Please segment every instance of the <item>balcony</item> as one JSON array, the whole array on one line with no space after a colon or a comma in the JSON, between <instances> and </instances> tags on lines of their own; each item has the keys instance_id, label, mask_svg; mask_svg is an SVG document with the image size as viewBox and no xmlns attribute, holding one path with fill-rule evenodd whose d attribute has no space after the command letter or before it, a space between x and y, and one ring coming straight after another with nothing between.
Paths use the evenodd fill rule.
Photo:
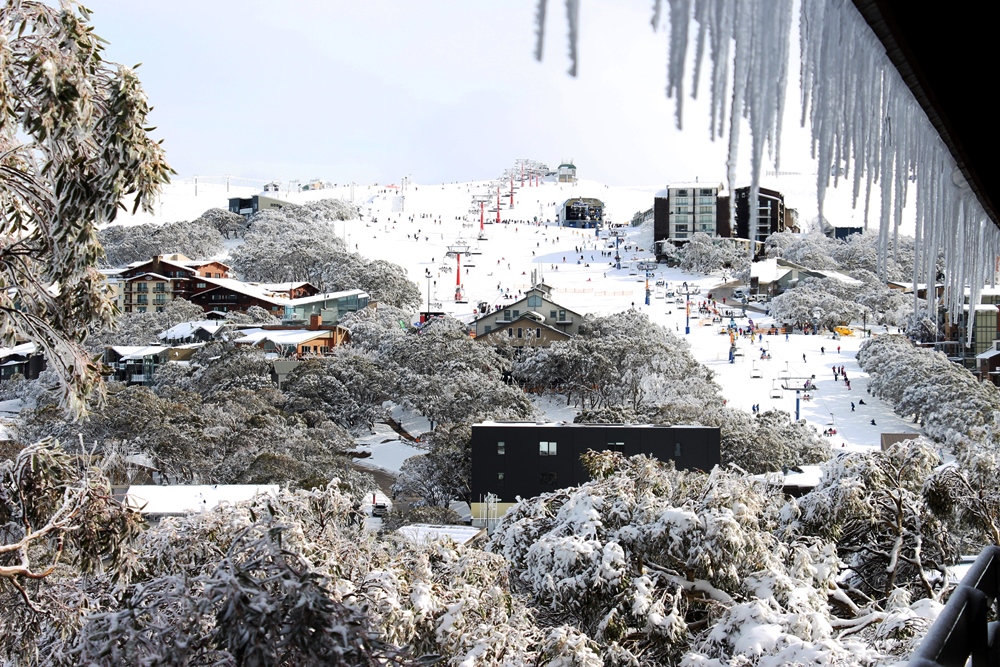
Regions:
<instances>
[{"instance_id":1,"label":"balcony","mask_svg":"<svg viewBox=\"0 0 1000 667\"><path fill-rule=\"evenodd\" d=\"M554 324L561 325L572 325L575 320L571 317L565 316L556 320Z\"/></svg>"},{"instance_id":2,"label":"balcony","mask_svg":"<svg viewBox=\"0 0 1000 667\"><path fill-rule=\"evenodd\" d=\"M1000 647L997 643L997 624L988 622L991 616L995 617L1000 591L1000 547L990 545L982 552L955 591L909 662L910 667L934 667L966 665L970 657L973 667L996 665L1000 659Z\"/></svg>"},{"instance_id":3,"label":"balcony","mask_svg":"<svg viewBox=\"0 0 1000 667\"><path fill-rule=\"evenodd\" d=\"M148 374L132 374L130 377L130 383L135 384L143 384L152 381L152 375Z\"/></svg>"}]
</instances>

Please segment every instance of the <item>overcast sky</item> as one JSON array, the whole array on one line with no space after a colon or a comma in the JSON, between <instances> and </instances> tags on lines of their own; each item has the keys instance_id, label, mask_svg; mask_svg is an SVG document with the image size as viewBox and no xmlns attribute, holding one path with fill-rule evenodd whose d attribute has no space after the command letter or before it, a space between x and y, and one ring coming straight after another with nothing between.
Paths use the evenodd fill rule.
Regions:
<instances>
[{"instance_id":1,"label":"overcast sky","mask_svg":"<svg viewBox=\"0 0 1000 667\"><path fill-rule=\"evenodd\" d=\"M686 96L683 132L675 129L674 102L665 97L667 40L651 29L649 1L582 2L579 77L569 77L563 2L549 2L544 60L534 60L533 0L506 0L494 3L445 0L427 2L336 0L293 1L225 0L142 2L134 0L87 0L96 33L109 41L106 58L129 65L142 62L138 72L155 110L151 118L180 177L232 175L260 179L320 178L336 182L394 182L407 173L419 182L491 179L520 157L556 164L573 158L581 176L615 184L655 185L675 181L724 181L725 142L709 140L706 92L696 103ZM788 103L782 169L811 171L807 135L797 127L798 104Z\"/></svg>"}]
</instances>

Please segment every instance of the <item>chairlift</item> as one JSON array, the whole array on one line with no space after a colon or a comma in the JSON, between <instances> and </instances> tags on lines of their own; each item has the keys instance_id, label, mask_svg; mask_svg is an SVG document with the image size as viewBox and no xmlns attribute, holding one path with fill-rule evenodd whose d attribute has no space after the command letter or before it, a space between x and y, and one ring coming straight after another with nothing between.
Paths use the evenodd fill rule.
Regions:
<instances>
[{"instance_id":1,"label":"chairlift","mask_svg":"<svg viewBox=\"0 0 1000 667\"><path fill-rule=\"evenodd\" d=\"M779 380L773 380L772 383L772 387L770 393L770 398L775 399L779 399L783 398L783 389L779 384Z\"/></svg>"},{"instance_id":2,"label":"chairlift","mask_svg":"<svg viewBox=\"0 0 1000 667\"><path fill-rule=\"evenodd\" d=\"M763 376L762 369L759 368L756 360L754 360L752 366L750 373L750 378L762 378Z\"/></svg>"}]
</instances>

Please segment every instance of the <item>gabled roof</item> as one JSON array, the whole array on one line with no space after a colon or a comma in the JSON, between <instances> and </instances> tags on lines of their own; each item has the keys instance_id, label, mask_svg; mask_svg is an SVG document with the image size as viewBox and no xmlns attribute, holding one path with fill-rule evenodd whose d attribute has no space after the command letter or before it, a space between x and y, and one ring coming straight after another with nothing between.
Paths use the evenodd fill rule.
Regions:
<instances>
[{"instance_id":1,"label":"gabled roof","mask_svg":"<svg viewBox=\"0 0 1000 667\"><path fill-rule=\"evenodd\" d=\"M527 313L510 322L500 325L491 331L478 336L477 339L481 339L494 336L500 336L502 332L510 328L519 326L519 324L528 328L543 328L564 339L570 339L572 335L529 317ZM506 336L501 337L506 338Z\"/></svg>"},{"instance_id":2,"label":"gabled roof","mask_svg":"<svg viewBox=\"0 0 1000 667\"><path fill-rule=\"evenodd\" d=\"M272 341L276 346L299 345L320 338L327 338L334 334L334 330L329 329L309 330L304 329L284 330L266 330L262 329L245 335L232 342L239 344L257 345L266 340Z\"/></svg>"},{"instance_id":3,"label":"gabled roof","mask_svg":"<svg viewBox=\"0 0 1000 667\"><path fill-rule=\"evenodd\" d=\"M582 317L582 314L576 311L559 304L552 299L550 293L544 291L536 287L528 289L522 298L509 304L504 304L500 310L496 311L490 311L475 319L470 323L474 325L485 319L498 316L504 310L510 310L519 305L524 304L524 308L527 308L526 302L528 297L532 291L538 292L547 300L558 307L560 309L578 316Z\"/></svg>"},{"instance_id":4,"label":"gabled roof","mask_svg":"<svg viewBox=\"0 0 1000 667\"><path fill-rule=\"evenodd\" d=\"M223 278L216 279L202 278L206 283L217 286L200 292L191 298L201 297L218 289L227 289L234 292L248 296L276 305L286 306L291 303L290 299L277 297L258 286L233 279Z\"/></svg>"},{"instance_id":5,"label":"gabled roof","mask_svg":"<svg viewBox=\"0 0 1000 667\"><path fill-rule=\"evenodd\" d=\"M216 320L202 320L196 321L180 323L158 334L158 338L163 339L181 339L186 338L192 335L198 330L204 330L211 335L226 327L227 323Z\"/></svg>"},{"instance_id":6,"label":"gabled roof","mask_svg":"<svg viewBox=\"0 0 1000 667\"><path fill-rule=\"evenodd\" d=\"M173 279L162 275L151 272L139 274L135 276L124 279L127 281L132 281L144 279L153 279L165 281L170 281Z\"/></svg>"},{"instance_id":7,"label":"gabled roof","mask_svg":"<svg viewBox=\"0 0 1000 667\"><path fill-rule=\"evenodd\" d=\"M37 351L37 345L33 342L28 342L12 346L13 347L4 347L0 348L0 359L17 355L29 356L33 354Z\"/></svg>"},{"instance_id":8,"label":"gabled roof","mask_svg":"<svg viewBox=\"0 0 1000 667\"><path fill-rule=\"evenodd\" d=\"M120 360L139 359L149 356L157 355L169 349L167 346L112 346L109 348L120 356Z\"/></svg>"}]
</instances>

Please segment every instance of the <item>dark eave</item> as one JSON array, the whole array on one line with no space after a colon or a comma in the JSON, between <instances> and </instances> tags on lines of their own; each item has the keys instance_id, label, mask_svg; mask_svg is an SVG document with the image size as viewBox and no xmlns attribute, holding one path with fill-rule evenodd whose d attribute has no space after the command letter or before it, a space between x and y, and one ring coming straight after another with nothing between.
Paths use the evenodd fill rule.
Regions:
<instances>
[{"instance_id":1,"label":"dark eave","mask_svg":"<svg viewBox=\"0 0 1000 667\"><path fill-rule=\"evenodd\" d=\"M988 91L994 87L996 28L986 5L967 4L950 6L915 3L910 0L851 0L883 45L888 56L944 141L969 185L994 223L1000 227L998 182L992 175L992 162L997 156L997 133L993 117L997 114Z\"/></svg>"}]
</instances>

